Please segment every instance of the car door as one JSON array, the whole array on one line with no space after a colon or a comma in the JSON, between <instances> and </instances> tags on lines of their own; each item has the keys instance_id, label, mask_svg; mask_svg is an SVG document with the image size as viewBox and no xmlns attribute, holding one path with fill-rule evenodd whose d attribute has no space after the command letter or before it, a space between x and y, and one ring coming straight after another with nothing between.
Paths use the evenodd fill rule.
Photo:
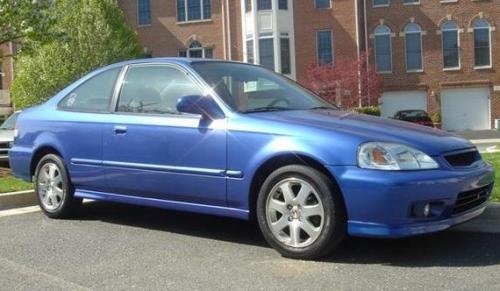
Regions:
<instances>
[{"instance_id":1,"label":"car door","mask_svg":"<svg viewBox=\"0 0 500 291\"><path fill-rule=\"evenodd\" d=\"M201 86L182 69L173 65L153 64L130 65L124 72L122 86L116 100L116 112L111 116L103 137L103 164L106 169L109 192L151 198L217 205L226 205L226 181L224 176L226 167L226 119L208 121L198 115L182 114L176 111L177 100L182 96L195 95L202 95Z\"/></svg>"},{"instance_id":2,"label":"car door","mask_svg":"<svg viewBox=\"0 0 500 291\"><path fill-rule=\"evenodd\" d=\"M102 164L102 137L103 129L107 124L113 92L117 78L122 67L115 67L96 74L72 90L59 102L57 111L52 115L48 121L37 123L38 127L42 128L44 132L50 132L60 144L61 150L65 158L72 183L77 190L104 191L106 187L105 173Z\"/></svg>"}]
</instances>

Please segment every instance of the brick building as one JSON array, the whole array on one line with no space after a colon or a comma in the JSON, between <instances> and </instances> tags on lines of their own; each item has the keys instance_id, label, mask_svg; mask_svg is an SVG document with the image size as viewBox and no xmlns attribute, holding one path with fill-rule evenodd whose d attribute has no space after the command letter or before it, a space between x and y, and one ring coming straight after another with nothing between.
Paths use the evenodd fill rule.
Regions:
<instances>
[{"instance_id":1,"label":"brick building","mask_svg":"<svg viewBox=\"0 0 500 291\"><path fill-rule=\"evenodd\" d=\"M6 116L12 112L10 101L9 90L12 81L13 75L13 67L12 58L8 57L11 53L11 45L0 45L1 55L6 56L3 60L0 67L0 121Z\"/></svg>"},{"instance_id":2,"label":"brick building","mask_svg":"<svg viewBox=\"0 0 500 291\"><path fill-rule=\"evenodd\" d=\"M496 21L500 18L500 0L264 0L119 0L130 25L136 29L146 52L154 56L175 56L210 57L258 63L300 81L305 80L308 65L320 62L335 62L336 58L357 58L362 51L370 50L375 52L368 61L377 65L377 71L384 77L384 93L379 100L383 116L390 116L400 109L425 109L432 113L441 112L443 128L452 130L485 129L495 126L495 119L500 118L500 74L496 71L500 64L500 55L494 51L500 44Z\"/></svg>"},{"instance_id":3,"label":"brick building","mask_svg":"<svg viewBox=\"0 0 500 291\"><path fill-rule=\"evenodd\" d=\"M409 109L421 109L441 113L443 128L451 130L486 129L496 126L495 119L500 119L500 75L497 71L500 65L500 54L495 51L500 45L500 30L496 28L500 16L500 0L117 0L130 26L136 30L146 53L152 56L182 56L226 59L257 63L300 81L305 81L308 65L323 62L329 63L341 58L357 58L364 51L369 50L375 53L366 61L376 65L378 73L384 77L384 92L379 100L382 116L390 116L398 110ZM7 72L10 65L7 61L4 65L3 88L8 89L11 72Z\"/></svg>"}]
</instances>

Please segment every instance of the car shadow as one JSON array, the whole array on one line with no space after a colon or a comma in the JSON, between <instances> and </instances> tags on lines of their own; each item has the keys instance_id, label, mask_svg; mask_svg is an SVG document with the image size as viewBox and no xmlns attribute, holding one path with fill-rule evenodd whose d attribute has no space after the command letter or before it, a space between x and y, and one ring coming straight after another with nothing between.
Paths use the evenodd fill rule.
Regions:
<instances>
[{"instance_id":1,"label":"car shadow","mask_svg":"<svg viewBox=\"0 0 500 291\"><path fill-rule=\"evenodd\" d=\"M500 264L500 233L470 232L449 230L440 233L400 239L376 239L348 237L331 256L324 258L321 262L356 264L371 264L390 265L402 267L466 267L495 265ZM125 225L180 234L269 248L260 232L257 223L228 218L172 211L167 210L101 202L84 203L77 220L96 220L114 224Z\"/></svg>"}]
</instances>

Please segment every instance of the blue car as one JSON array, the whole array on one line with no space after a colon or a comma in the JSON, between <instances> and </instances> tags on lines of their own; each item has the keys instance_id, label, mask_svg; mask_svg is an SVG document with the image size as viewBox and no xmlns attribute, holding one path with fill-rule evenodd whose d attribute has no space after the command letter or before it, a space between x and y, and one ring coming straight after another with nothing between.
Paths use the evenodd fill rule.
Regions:
<instances>
[{"instance_id":1,"label":"blue car","mask_svg":"<svg viewBox=\"0 0 500 291\"><path fill-rule=\"evenodd\" d=\"M10 166L17 177L34 182L41 209L51 218L65 218L74 214L84 198L156 207L244 219L256 219L267 242L284 256L305 259L315 259L330 253L346 235L371 237L394 238L440 231L478 216L485 208L493 186L494 168L482 159L476 148L469 141L439 130L405 122L341 111L292 81L259 66L216 60L159 58L124 62L97 69L66 88L42 105L23 111L18 119L14 144L10 152Z\"/></svg>"}]
</instances>

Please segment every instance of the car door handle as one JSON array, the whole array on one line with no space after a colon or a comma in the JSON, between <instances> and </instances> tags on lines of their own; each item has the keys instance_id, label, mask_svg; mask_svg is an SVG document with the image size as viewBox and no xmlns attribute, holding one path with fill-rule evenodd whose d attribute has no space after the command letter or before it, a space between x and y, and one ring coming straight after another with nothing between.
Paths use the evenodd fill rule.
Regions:
<instances>
[{"instance_id":1,"label":"car door handle","mask_svg":"<svg viewBox=\"0 0 500 291\"><path fill-rule=\"evenodd\" d=\"M125 126L115 126L114 129L114 133L117 135L122 135L126 133L127 131L127 127Z\"/></svg>"}]
</instances>

